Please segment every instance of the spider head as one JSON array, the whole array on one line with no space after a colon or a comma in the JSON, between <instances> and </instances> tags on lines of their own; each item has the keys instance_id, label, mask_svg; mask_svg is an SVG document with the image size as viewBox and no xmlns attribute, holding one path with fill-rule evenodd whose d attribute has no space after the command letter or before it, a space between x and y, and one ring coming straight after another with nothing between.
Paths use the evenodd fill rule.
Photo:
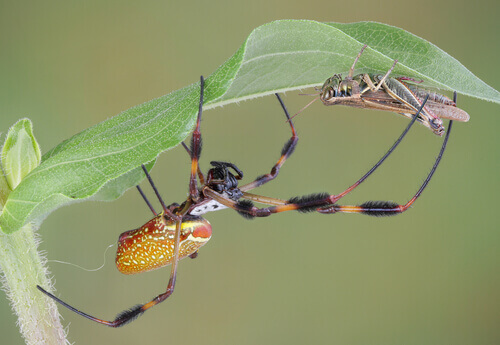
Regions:
<instances>
[{"instance_id":1,"label":"spider head","mask_svg":"<svg viewBox=\"0 0 500 345\"><path fill-rule=\"evenodd\" d=\"M232 190L237 188L238 182L243 176L242 171L235 165L231 163L225 162L213 161L210 163L213 167L208 171L207 178L207 186L216 191L220 193L224 192L228 192Z\"/></svg>"}]
</instances>

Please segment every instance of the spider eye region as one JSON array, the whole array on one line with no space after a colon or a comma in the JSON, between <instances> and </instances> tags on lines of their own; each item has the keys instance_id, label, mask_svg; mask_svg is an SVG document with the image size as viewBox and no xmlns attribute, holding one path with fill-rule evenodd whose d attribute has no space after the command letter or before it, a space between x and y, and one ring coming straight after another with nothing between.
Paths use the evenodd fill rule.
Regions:
<instances>
[{"instance_id":1,"label":"spider eye region","mask_svg":"<svg viewBox=\"0 0 500 345\"><path fill-rule=\"evenodd\" d=\"M152 270L171 264L174 254L174 240L176 228L176 223L162 215L158 215L139 228L122 233L119 238L115 263L119 271L124 274L134 274ZM210 223L206 220L200 217L194 216L184 218L181 224L181 230L179 246L179 259L182 259L196 252L211 238L212 230Z\"/></svg>"}]
</instances>

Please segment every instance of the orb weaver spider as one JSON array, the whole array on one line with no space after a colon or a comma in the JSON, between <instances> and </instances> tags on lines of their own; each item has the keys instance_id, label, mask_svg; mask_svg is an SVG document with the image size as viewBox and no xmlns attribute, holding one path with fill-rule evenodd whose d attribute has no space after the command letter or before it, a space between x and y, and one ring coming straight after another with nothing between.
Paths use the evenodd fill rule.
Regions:
<instances>
[{"instance_id":1,"label":"orb weaver spider","mask_svg":"<svg viewBox=\"0 0 500 345\"><path fill-rule=\"evenodd\" d=\"M370 201L357 206L346 206L336 205L337 201L349 193L373 173L394 150L415 122L427 99L405 130L383 157L359 180L340 194L332 195L325 193L314 194L283 200L249 193L247 192L275 179L286 160L293 152L298 140L293 123L281 98L276 94L287 118L292 134L291 138L285 143L279 159L269 173L259 176L254 181L238 187L238 181L242 179L243 173L236 165L227 162L213 161L205 177L197 164L201 153L201 137L200 126L202 111L204 87L204 80L201 76L199 110L196 125L191 137L191 149L183 143L191 158L188 199L180 205L176 203L166 206L154 184L146 168L142 165L143 170L163 208L162 213L157 213L147 199L141 189L137 187L155 217L140 228L122 233L119 237L116 261L117 268L124 274L134 274L159 268L171 264L170 276L166 290L145 304L135 306L122 312L112 321L103 320L85 313L71 306L38 285L37 288L46 295L72 311L86 318L107 326L116 328L132 321L149 309L167 299L174 291L179 260L188 257L195 258L199 249L210 239L212 230L209 222L200 216L205 213L226 208L233 209L246 218L263 217L286 211L315 212L326 214L343 212L348 213L359 213L375 216L392 216L406 211L420 195L432 177L443 155L451 129L451 121L439 154L429 174L415 195L405 204L400 205L389 201ZM252 202L271 205L263 208L257 208Z\"/></svg>"}]
</instances>

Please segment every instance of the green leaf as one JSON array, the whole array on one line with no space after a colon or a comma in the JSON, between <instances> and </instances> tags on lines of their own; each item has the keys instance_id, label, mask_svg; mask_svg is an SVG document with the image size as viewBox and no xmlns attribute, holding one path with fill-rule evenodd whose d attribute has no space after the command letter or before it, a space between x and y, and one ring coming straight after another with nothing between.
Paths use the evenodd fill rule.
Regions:
<instances>
[{"instance_id":1,"label":"green leaf","mask_svg":"<svg viewBox=\"0 0 500 345\"><path fill-rule=\"evenodd\" d=\"M335 23L320 23L311 21L285 20L270 23L255 29L242 47L243 55L239 68L232 83L225 93L215 101L223 104L273 93L277 91L287 91L322 85L326 79L336 73L347 74L363 44L369 45L357 64L355 73L386 73L396 58L399 62L391 75L405 76L423 80L423 86L452 91L481 99L500 103L500 93L475 76L455 59L431 43L404 30L384 24L369 22L363 22L347 24Z\"/></svg>"},{"instance_id":2,"label":"green leaf","mask_svg":"<svg viewBox=\"0 0 500 345\"><path fill-rule=\"evenodd\" d=\"M396 58L399 62L392 74L424 80L424 85L450 91L454 90L463 94L500 103L500 93L481 81L456 60L432 44L401 29L383 24L368 22L348 24L329 23L301 20L281 20L264 25L255 29L236 53L206 80L204 110L223 105L278 92L302 89L306 87L322 85L325 79L336 73L347 73L363 44L369 44L357 65L356 73L385 73ZM108 183L126 173L138 168L141 163L152 161L158 154L179 144L193 129L199 96L199 82L167 95L132 108L108 120L81 132L44 155L42 164L28 175L10 195L0 219L0 227L7 233L15 231L27 221L39 219L56 208L75 200L100 197L96 193ZM115 196L134 184L130 180L115 183Z\"/></svg>"}]
</instances>

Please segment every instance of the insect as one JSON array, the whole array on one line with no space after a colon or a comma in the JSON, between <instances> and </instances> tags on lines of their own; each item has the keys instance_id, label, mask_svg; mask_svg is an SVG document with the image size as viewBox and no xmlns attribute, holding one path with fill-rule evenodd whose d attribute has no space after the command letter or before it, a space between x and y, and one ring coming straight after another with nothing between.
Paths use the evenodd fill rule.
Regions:
<instances>
[{"instance_id":1,"label":"insect","mask_svg":"<svg viewBox=\"0 0 500 345\"><path fill-rule=\"evenodd\" d=\"M199 249L211 238L212 228L209 222L201 217L205 213L231 207L245 218L264 217L286 211L330 213L361 213L373 216L392 216L406 211L420 195L429 182L443 155L451 129L451 122L440 152L429 174L415 195L405 205L387 201L370 201L357 206L340 206L336 202L352 191L378 168L400 143L415 121L416 116L401 135L383 157L359 180L340 194L334 195L323 193L297 197L284 200L249 193L249 191L275 179L286 160L293 152L298 141L295 128L286 108L280 97L276 95L287 118L291 131L291 137L284 145L279 159L268 173L260 176L249 183L239 186L239 182L243 177L243 172L233 163L213 161L206 175L201 172L198 163L201 152L201 133L200 128L203 100L204 80L201 76L199 110L195 128L192 134L190 149L184 145L191 158L191 165L187 200L180 204L165 205L146 168L141 166L163 208L162 213L157 213L139 188L138 189L155 216L140 228L122 233L119 237L116 261L118 269L124 274L135 274L171 264L170 275L166 290L147 303L135 306L121 313L112 321L103 320L85 313L73 307L39 286L36 287L49 297L76 313L88 319L110 327L118 327L130 322L147 310L167 299L174 291L179 260L186 257L195 257ZM254 202L269 205L263 208L254 207Z\"/></svg>"},{"instance_id":2,"label":"insect","mask_svg":"<svg viewBox=\"0 0 500 345\"><path fill-rule=\"evenodd\" d=\"M336 74L327 79L320 90L319 99L326 105L334 105L338 104L361 108L366 108L390 111L398 113L411 119L422 104L425 96L429 94L429 99L418 116L417 120L436 134L440 136L444 135L443 118L465 122L469 121L469 115L464 111L456 107L456 103L444 95L422 89L408 82L420 83L411 78L403 77L394 78L389 76L397 63L397 59L385 75L364 73L353 76L355 66L366 47L365 44L356 57L347 77L343 80L341 74ZM299 113L318 99L316 98L299 111Z\"/></svg>"}]
</instances>

